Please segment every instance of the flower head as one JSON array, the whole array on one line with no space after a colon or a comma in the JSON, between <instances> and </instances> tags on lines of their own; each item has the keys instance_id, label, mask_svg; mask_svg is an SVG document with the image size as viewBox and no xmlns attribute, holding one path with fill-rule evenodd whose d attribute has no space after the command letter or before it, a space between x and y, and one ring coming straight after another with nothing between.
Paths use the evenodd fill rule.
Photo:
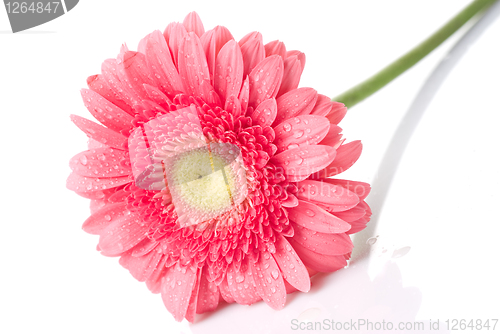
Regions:
<instances>
[{"instance_id":1,"label":"flower head","mask_svg":"<svg viewBox=\"0 0 500 334\"><path fill-rule=\"evenodd\" d=\"M68 188L91 200L91 215L83 224L85 232L100 235L98 248L104 256L119 256L121 264L137 279L144 282L153 293L161 293L165 306L179 321L185 318L193 322L195 314L215 310L221 298L230 303L251 304L261 300L277 310L284 306L287 293L297 290L307 292L310 287L310 276L317 272L331 272L345 267L353 246L348 235L364 228L372 212L364 201L370 189L366 183L330 178L351 167L361 154L361 143L356 141L345 144L338 125L347 108L310 88L297 88L306 60L300 51L287 51L283 42L275 41L264 45L260 32L250 33L237 42L226 28L220 26L205 32L197 13L190 13L182 23L170 23L163 34L157 30L140 41L137 53L123 46L117 58L104 61L100 74L87 78L89 89L81 90L84 104L101 125L77 116L72 116L73 122L89 136L89 149L70 159L72 171L67 183Z\"/></svg>"}]
</instances>

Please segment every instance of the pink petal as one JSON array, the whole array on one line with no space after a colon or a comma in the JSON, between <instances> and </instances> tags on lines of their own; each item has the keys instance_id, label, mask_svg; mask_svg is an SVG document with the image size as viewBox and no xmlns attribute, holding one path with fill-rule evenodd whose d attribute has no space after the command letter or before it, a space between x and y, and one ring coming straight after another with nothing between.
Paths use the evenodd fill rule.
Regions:
<instances>
[{"instance_id":1,"label":"pink petal","mask_svg":"<svg viewBox=\"0 0 500 334\"><path fill-rule=\"evenodd\" d=\"M183 24L178 23L174 22L168 25L165 30L163 34L167 43L169 47L174 64L178 64L179 47L187 32Z\"/></svg>"},{"instance_id":2,"label":"pink petal","mask_svg":"<svg viewBox=\"0 0 500 334\"><path fill-rule=\"evenodd\" d=\"M361 155L362 147L361 141L357 140L340 146L337 150L337 155L331 164L330 164L323 170L319 172L317 176L315 174L314 178L324 178L336 175L341 173L345 171L351 167L358 159Z\"/></svg>"},{"instance_id":3,"label":"pink petal","mask_svg":"<svg viewBox=\"0 0 500 334\"><path fill-rule=\"evenodd\" d=\"M318 94L318 98L314 107L312 111L311 110L311 115L315 115L324 116L328 115L332 109L334 104L329 97L326 96L321 94Z\"/></svg>"},{"instance_id":4,"label":"pink petal","mask_svg":"<svg viewBox=\"0 0 500 334\"><path fill-rule=\"evenodd\" d=\"M96 123L76 115L70 115L71 120L89 137L97 141L110 147L116 148L122 150L127 148L127 138L119 133L104 127Z\"/></svg>"},{"instance_id":5,"label":"pink petal","mask_svg":"<svg viewBox=\"0 0 500 334\"><path fill-rule=\"evenodd\" d=\"M135 257L140 257L150 253L153 249L159 250L155 248L159 245L159 243L161 242L153 240L149 238L146 238L134 248L131 254Z\"/></svg>"},{"instance_id":6,"label":"pink petal","mask_svg":"<svg viewBox=\"0 0 500 334\"><path fill-rule=\"evenodd\" d=\"M106 256L114 256L122 254L132 248L145 238L148 228L145 223L143 223L139 214L129 213L117 218L100 233L99 245L102 254Z\"/></svg>"},{"instance_id":7,"label":"pink petal","mask_svg":"<svg viewBox=\"0 0 500 334\"><path fill-rule=\"evenodd\" d=\"M111 196L121 189L118 188L120 187L116 188L113 188L104 190L88 191L84 192L83 190L79 191L75 191L78 195L88 199L105 200L111 198Z\"/></svg>"},{"instance_id":8,"label":"pink petal","mask_svg":"<svg viewBox=\"0 0 500 334\"><path fill-rule=\"evenodd\" d=\"M282 95L297 88L299 84L300 80L305 64L305 55L298 51L287 51L287 57L284 62L284 71L282 84L278 93L278 97Z\"/></svg>"},{"instance_id":9,"label":"pink petal","mask_svg":"<svg viewBox=\"0 0 500 334\"><path fill-rule=\"evenodd\" d=\"M369 221L370 221L370 214L365 214L365 216L355 221L351 222L350 221L351 227L351 229L347 232L345 233L350 234L356 233L364 229Z\"/></svg>"},{"instance_id":10,"label":"pink petal","mask_svg":"<svg viewBox=\"0 0 500 334\"><path fill-rule=\"evenodd\" d=\"M253 124L259 125L262 127L270 126L274 122L277 112L277 107L276 100L274 98L265 100L258 105L249 116L253 119Z\"/></svg>"},{"instance_id":11,"label":"pink petal","mask_svg":"<svg viewBox=\"0 0 500 334\"><path fill-rule=\"evenodd\" d=\"M317 99L318 94L314 89L306 87L295 89L281 96L277 100L278 110L278 114L274 124L278 124L282 122L295 116L301 115L305 115L309 114L314 107Z\"/></svg>"},{"instance_id":12,"label":"pink petal","mask_svg":"<svg viewBox=\"0 0 500 334\"><path fill-rule=\"evenodd\" d=\"M332 272L344 268L347 264L346 259L347 255L327 255L316 253L304 247L292 238L288 240L291 246L292 246L303 262L307 267L320 272Z\"/></svg>"},{"instance_id":13,"label":"pink petal","mask_svg":"<svg viewBox=\"0 0 500 334\"><path fill-rule=\"evenodd\" d=\"M343 255L351 252L353 248L353 244L349 236L344 233L335 234L323 233L307 229L297 224L293 225L295 233L293 239L293 240L314 252L326 255Z\"/></svg>"},{"instance_id":14,"label":"pink petal","mask_svg":"<svg viewBox=\"0 0 500 334\"><path fill-rule=\"evenodd\" d=\"M295 223L310 230L325 233L340 233L348 231L351 227L348 223L338 218L317 206L311 203L305 201L299 200L299 205L296 207L287 209L290 221Z\"/></svg>"},{"instance_id":15,"label":"pink petal","mask_svg":"<svg viewBox=\"0 0 500 334\"><path fill-rule=\"evenodd\" d=\"M132 130L132 116L122 110L98 94L91 90L86 89L82 89L81 94L85 105L92 115L101 123L112 130L118 132Z\"/></svg>"},{"instance_id":16,"label":"pink petal","mask_svg":"<svg viewBox=\"0 0 500 334\"><path fill-rule=\"evenodd\" d=\"M271 160L277 167L281 167L286 175L289 182L295 182L304 180L312 174L324 168L332 162L335 158L336 150L330 147L319 145L309 145L309 146L290 149L273 156Z\"/></svg>"},{"instance_id":17,"label":"pink petal","mask_svg":"<svg viewBox=\"0 0 500 334\"><path fill-rule=\"evenodd\" d=\"M255 67L265 59L265 50L264 46L262 42L262 37L258 38L251 39L240 45L242 54L244 62L244 76L249 75Z\"/></svg>"},{"instance_id":18,"label":"pink petal","mask_svg":"<svg viewBox=\"0 0 500 334\"><path fill-rule=\"evenodd\" d=\"M182 81L171 56L169 48L165 39L161 32L157 30L149 35L146 44L145 50L147 65L153 72L153 78L155 82L155 86L159 87L164 93L169 93L184 92Z\"/></svg>"},{"instance_id":19,"label":"pink petal","mask_svg":"<svg viewBox=\"0 0 500 334\"><path fill-rule=\"evenodd\" d=\"M352 192L356 193L360 200L364 200L368 195L370 192L371 188L369 184L367 183L356 181L337 179L326 179L322 180L322 181L330 183L336 185L340 186L349 190Z\"/></svg>"},{"instance_id":20,"label":"pink petal","mask_svg":"<svg viewBox=\"0 0 500 334\"><path fill-rule=\"evenodd\" d=\"M234 120L235 119L242 115L241 105L239 99L235 96L230 96L226 101L226 103L224 109L229 112L234 116Z\"/></svg>"},{"instance_id":21,"label":"pink petal","mask_svg":"<svg viewBox=\"0 0 500 334\"><path fill-rule=\"evenodd\" d=\"M196 280L194 284L194 288L189 301L188 304L188 308L185 315L186 320L187 320L192 323L195 321L196 310L197 306L197 302L199 294L200 281L202 269L198 269L197 274Z\"/></svg>"},{"instance_id":22,"label":"pink petal","mask_svg":"<svg viewBox=\"0 0 500 334\"><path fill-rule=\"evenodd\" d=\"M237 97L241 89L243 78L243 59L239 45L234 40L230 40L222 47L216 59L214 78L214 87L224 101L231 96Z\"/></svg>"},{"instance_id":23,"label":"pink petal","mask_svg":"<svg viewBox=\"0 0 500 334\"><path fill-rule=\"evenodd\" d=\"M233 39L233 37L228 29L222 26L216 26L215 28L204 33L200 38L206 57L209 69L210 75L212 79L215 71L215 63L219 52L224 45L229 41Z\"/></svg>"},{"instance_id":24,"label":"pink petal","mask_svg":"<svg viewBox=\"0 0 500 334\"><path fill-rule=\"evenodd\" d=\"M125 151L115 150L108 147L82 152L70 159L70 168L79 175L95 178L126 177L130 174L131 170L129 163L129 154Z\"/></svg>"},{"instance_id":25,"label":"pink petal","mask_svg":"<svg viewBox=\"0 0 500 334\"><path fill-rule=\"evenodd\" d=\"M281 202L281 205L284 207L289 208L296 207L298 204L299 203L297 197L291 194L289 194L287 199Z\"/></svg>"},{"instance_id":26,"label":"pink petal","mask_svg":"<svg viewBox=\"0 0 500 334\"><path fill-rule=\"evenodd\" d=\"M132 51L127 51L123 56L123 62L119 64L119 68L123 71L127 79L127 81L135 92L139 94L142 99L147 96L143 86L145 84L151 85L155 84L154 75L150 70L147 64L145 55L141 53Z\"/></svg>"},{"instance_id":27,"label":"pink petal","mask_svg":"<svg viewBox=\"0 0 500 334\"><path fill-rule=\"evenodd\" d=\"M325 145L333 147L337 149L342 143L342 129L336 125L330 123L330 127L327 134L319 144L321 145Z\"/></svg>"},{"instance_id":28,"label":"pink petal","mask_svg":"<svg viewBox=\"0 0 500 334\"><path fill-rule=\"evenodd\" d=\"M277 40L270 42L265 45L265 51L266 57L268 57L272 55L278 55L280 56L284 59L282 60L286 59L286 48L283 42L278 41L280 40Z\"/></svg>"},{"instance_id":29,"label":"pink petal","mask_svg":"<svg viewBox=\"0 0 500 334\"><path fill-rule=\"evenodd\" d=\"M225 302L230 303L234 303L235 301L230 290L229 289L227 281L224 279L219 285L219 291L221 296Z\"/></svg>"},{"instance_id":30,"label":"pink petal","mask_svg":"<svg viewBox=\"0 0 500 334\"><path fill-rule=\"evenodd\" d=\"M268 305L274 309L279 310L284 307L286 299L286 290L281 272L274 258L266 251L261 253L257 262L253 266L250 262L249 266L251 267L256 288L257 293Z\"/></svg>"},{"instance_id":31,"label":"pink petal","mask_svg":"<svg viewBox=\"0 0 500 334\"><path fill-rule=\"evenodd\" d=\"M261 33L256 31L249 33L242 38L238 43L239 43L240 47L242 46L249 41L255 39L261 41L259 42L263 42L263 38Z\"/></svg>"},{"instance_id":32,"label":"pink petal","mask_svg":"<svg viewBox=\"0 0 500 334\"><path fill-rule=\"evenodd\" d=\"M87 78L87 84L90 89L103 97L130 115L134 115L133 109L132 109L131 105L127 104L118 94L116 94L102 75L94 75Z\"/></svg>"},{"instance_id":33,"label":"pink petal","mask_svg":"<svg viewBox=\"0 0 500 334\"><path fill-rule=\"evenodd\" d=\"M103 230L115 220L119 218L124 216L126 211L126 203L115 203L113 204L109 204L105 206L99 210L95 212L88 218L84 221L82 228L86 233L97 235L101 234Z\"/></svg>"},{"instance_id":34,"label":"pink petal","mask_svg":"<svg viewBox=\"0 0 500 334\"><path fill-rule=\"evenodd\" d=\"M265 151L259 150L258 149L257 154L258 154L255 160L254 166L258 169L260 169L267 165L267 161L268 162L270 158L268 154Z\"/></svg>"},{"instance_id":35,"label":"pink petal","mask_svg":"<svg viewBox=\"0 0 500 334\"><path fill-rule=\"evenodd\" d=\"M199 314L215 310L219 302L219 290L215 283L207 280L206 270L204 267L200 280L198 296L196 311Z\"/></svg>"},{"instance_id":36,"label":"pink petal","mask_svg":"<svg viewBox=\"0 0 500 334\"><path fill-rule=\"evenodd\" d=\"M366 211L363 202L360 202L358 205L348 210L339 212L333 212L332 214L341 219L349 223L350 222L360 219L365 216Z\"/></svg>"},{"instance_id":37,"label":"pink petal","mask_svg":"<svg viewBox=\"0 0 500 334\"><path fill-rule=\"evenodd\" d=\"M145 90L147 95L151 101L157 104L162 107L166 110L169 110L169 106L171 102L171 100L161 91L155 87L145 84L144 87Z\"/></svg>"},{"instance_id":38,"label":"pink petal","mask_svg":"<svg viewBox=\"0 0 500 334\"><path fill-rule=\"evenodd\" d=\"M240 101L241 111L244 114L247 109L249 100L249 80L248 75L243 82L243 84L240 93L238 97L239 101Z\"/></svg>"},{"instance_id":39,"label":"pink petal","mask_svg":"<svg viewBox=\"0 0 500 334\"><path fill-rule=\"evenodd\" d=\"M120 72L119 64L117 59L108 59L103 62L101 67L102 77L107 83L110 89L112 89L115 95L126 104L131 107L136 103L140 101L141 99L137 93L132 89L126 81L124 73ZM133 117L134 113L129 111L128 113Z\"/></svg>"},{"instance_id":40,"label":"pink petal","mask_svg":"<svg viewBox=\"0 0 500 334\"><path fill-rule=\"evenodd\" d=\"M207 61L199 38L192 32L186 35L182 41L179 50L179 69L180 75L184 83L185 90L190 94L204 98L208 98L211 89L210 80L210 76L207 65Z\"/></svg>"},{"instance_id":41,"label":"pink petal","mask_svg":"<svg viewBox=\"0 0 500 334\"><path fill-rule=\"evenodd\" d=\"M281 57L275 55L265 59L256 66L249 75L250 92L249 101L249 105L255 108L257 106L264 100L276 97L278 90L280 86L283 74L283 62Z\"/></svg>"},{"instance_id":42,"label":"pink petal","mask_svg":"<svg viewBox=\"0 0 500 334\"><path fill-rule=\"evenodd\" d=\"M312 115L301 115L285 121L274 127L276 138L274 142L278 149L277 152L279 153L288 149L317 144L326 136L330 127L330 123L325 117Z\"/></svg>"},{"instance_id":43,"label":"pink petal","mask_svg":"<svg viewBox=\"0 0 500 334\"><path fill-rule=\"evenodd\" d=\"M340 211L345 211L354 207L359 203L359 199L356 194L340 186L337 186L327 182L309 180L305 180L298 183L298 192L297 197L302 200L310 202L322 204L328 207L329 211L339 212Z\"/></svg>"},{"instance_id":44,"label":"pink petal","mask_svg":"<svg viewBox=\"0 0 500 334\"><path fill-rule=\"evenodd\" d=\"M164 255L163 256L159 263L153 271L146 281L146 284L148 288L151 292L156 294L161 292L162 281L168 269L167 267L166 269L166 263L169 257Z\"/></svg>"},{"instance_id":45,"label":"pink petal","mask_svg":"<svg viewBox=\"0 0 500 334\"><path fill-rule=\"evenodd\" d=\"M235 301L239 304L246 305L250 305L262 299L258 294L257 294L251 270L248 266L246 266L247 270L243 271L236 270L232 262L228 267L227 274L226 272L227 279L228 289ZM241 266L240 269L244 269Z\"/></svg>"},{"instance_id":46,"label":"pink petal","mask_svg":"<svg viewBox=\"0 0 500 334\"><path fill-rule=\"evenodd\" d=\"M205 31L204 28L203 24L200 18L196 12L190 12L185 18L183 22L183 24L188 32L193 32L199 37L201 37Z\"/></svg>"},{"instance_id":47,"label":"pink petal","mask_svg":"<svg viewBox=\"0 0 500 334\"><path fill-rule=\"evenodd\" d=\"M310 279L306 268L287 240L282 236L278 234L275 244L276 252L273 256L281 270L284 279L297 289L303 292L308 292L310 289Z\"/></svg>"},{"instance_id":48,"label":"pink petal","mask_svg":"<svg viewBox=\"0 0 500 334\"><path fill-rule=\"evenodd\" d=\"M195 287L197 274L197 270L193 268L182 268L177 264L168 269L162 282L162 286L161 291L162 299L167 309L174 317L176 321L182 321L186 314L191 296Z\"/></svg>"},{"instance_id":49,"label":"pink petal","mask_svg":"<svg viewBox=\"0 0 500 334\"><path fill-rule=\"evenodd\" d=\"M157 267L163 257L164 254L154 251L142 256L134 256L130 253L124 254L120 259L120 264L124 267L129 270L133 277L142 282L146 281Z\"/></svg>"},{"instance_id":50,"label":"pink petal","mask_svg":"<svg viewBox=\"0 0 500 334\"><path fill-rule=\"evenodd\" d=\"M337 102L331 102L333 103L332 108L330 112L327 116L327 117L330 121L333 124L337 124L343 119L347 112L347 109L344 104Z\"/></svg>"},{"instance_id":51,"label":"pink petal","mask_svg":"<svg viewBox=\"0 0 500 334\"><path fill-rule=\"evenodd\" d=\"M130 178L128 177L95 178L82 176L74 172L68 177L66 185L68 189L74 191L78 193L88 193L100 191L121 186L128 183L132 182Z\"/></svg>"},{"instance_id":52,"label":"pink petal","mask_svg":"<svg viewBox=\"0 0 500 334\"><path fill-rule=\"evenodd\" d=\"M91 199L90 204L90 213L93 214L104 207L105 205L109 204L107 200L107 199L102 198L104 199Z\"/></svg>"}]
</instances>

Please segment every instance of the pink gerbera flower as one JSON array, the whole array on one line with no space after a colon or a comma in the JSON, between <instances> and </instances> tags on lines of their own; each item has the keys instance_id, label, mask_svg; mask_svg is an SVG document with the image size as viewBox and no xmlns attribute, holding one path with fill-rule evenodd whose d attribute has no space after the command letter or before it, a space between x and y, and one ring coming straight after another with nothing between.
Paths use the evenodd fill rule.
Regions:
<instances>
[{"instance_id":1,"label":"pink gerbera flower","mask_svg":"<svg viewBox=\"0 0 500 334\"><path fill-rule=\"evenodd\" d=\"M370 189L369 184L330 178L349 168L361 154L361 143L356 141L345 144L338 125L347 108L310 88L297 88L306 60L300 51L287 51L283 42L274 41L264 45L259 32L250 33L237 42L226 28L220 26L205 32L197 13L190 13L182 23L170 23L163 34L157 30L140 41L137 53L123 46L117 59L107 59L102 66L102 73L87 78L89 89L82 89L82 97L87 108L102 125L73 115L72 121L89 136L89 149L71 159L72 174L68 177L67 188L91 200L91 216L84 222L83 230L100 236L98 248L104 256L119 256L121 264L137 279L144 282L153 293L161 293L165 306L179 322L183 317L193 322L195 314L215 310L221 298L229 303L252 304L262 299L275 310L284 306L287 293L297 290L307 292L310 287L310 276L317 272L331 272L345 267L353 246L349 236L365 227L371 213L364 200Z\"/></svg>"}]
</instances>

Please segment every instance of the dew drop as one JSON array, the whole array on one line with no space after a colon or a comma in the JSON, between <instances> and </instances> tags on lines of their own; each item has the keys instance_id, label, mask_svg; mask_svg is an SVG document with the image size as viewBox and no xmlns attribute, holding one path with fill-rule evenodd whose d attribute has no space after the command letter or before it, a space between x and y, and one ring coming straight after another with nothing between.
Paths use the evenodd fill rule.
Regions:
<instances>
[{"instance_id":1,"label":"dew drop","mask_svg":"<svg viewBox=\"0 0 500 334\"><path fill-rule=\"evenodd\" d=\"M109 215L105 215L104 218L106 221L110 221L111 220L111 216Z\"/></svg>"},{"instance_id":2,"label":"dew drop","mask_svg":"<svg viewBox=\"0 0 500 334\"><path fill-rule=\"evenodd\" d=\"M86 164L87 166L87 159L86 155L81 155L79 159L81 164L85 166Z\"/></svg>"},{"instance_id":3,"label":"dew drop","mask_svg":"<svg viewBox=\"0 0 500 334\"><path fill-rule=\"evenodd\" d=\"M279 276L279 272L275 269L271 271L271 274L274 279L277 279Z\"/></svg>"},{"instance_id":4,"label":"dew drop","mask_svg":"<svg viewBox=\"0 0 500 334\"><path fill-rule=\"evenodd\" d=\"M302 137L304 135L304 131L300 130L298 131L296 131L293 136L295 137L293 138L297 138L297 139Z\"/></svg>"},{"instance_id":5,"label":"dew drop","mask_svg":"<svg viewBox=\"0 0 500 334\"><path fill-rule=\"evenodd\" d=\"M311 210L307 209L308 210L305 210L306 215L310 216L308 217L313 217L315 216L315 212Z\"/></svg>"},{"instance_id":6,"label":"dew drop","mask_svg":"<svg viewBox=\"0 0 500 334\"><path fill-rule=\"evenodd\" d=\"M290 131L292 127L291 126L289 123L284 123L283 126L284 131L286 131L286 132Z\"/></svg>"}]
</instances>

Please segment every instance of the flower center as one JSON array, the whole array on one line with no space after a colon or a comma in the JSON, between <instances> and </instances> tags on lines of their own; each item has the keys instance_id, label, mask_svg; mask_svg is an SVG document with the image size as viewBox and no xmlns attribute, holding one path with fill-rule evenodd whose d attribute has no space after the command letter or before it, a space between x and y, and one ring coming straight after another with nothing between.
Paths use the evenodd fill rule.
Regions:
<instances>
[{"instance_id":1,"label":"flower center","mask_svg":"<svg viewBox=\"0 0 500 334\"><path fill-rule=\"evenodd\" d=\"M244 200L247 194L246 179L246 172L237 146L225 143L211 143L204 147L188 151L165 160L165 173L172 198L181 225L186 226L197 224L220 215L233 209Z\"/></svg>"},{"instance_id":2,"label":"flower center","mask_svg":"<svg viewBox=\"0 0 500 334\"><path fill-rule=\"evenodd\" d=\"M229 211L236 209L245 199L248 193L246 171L239 147L233 144L210 142L203 134L202 128L194 105L161 116L151 120L135 130L129 138L129 151L135 182L138 187L148 190L159 191L168 188L181 227L195 225L217 217Z\"/></svg>"}]
</instances>

